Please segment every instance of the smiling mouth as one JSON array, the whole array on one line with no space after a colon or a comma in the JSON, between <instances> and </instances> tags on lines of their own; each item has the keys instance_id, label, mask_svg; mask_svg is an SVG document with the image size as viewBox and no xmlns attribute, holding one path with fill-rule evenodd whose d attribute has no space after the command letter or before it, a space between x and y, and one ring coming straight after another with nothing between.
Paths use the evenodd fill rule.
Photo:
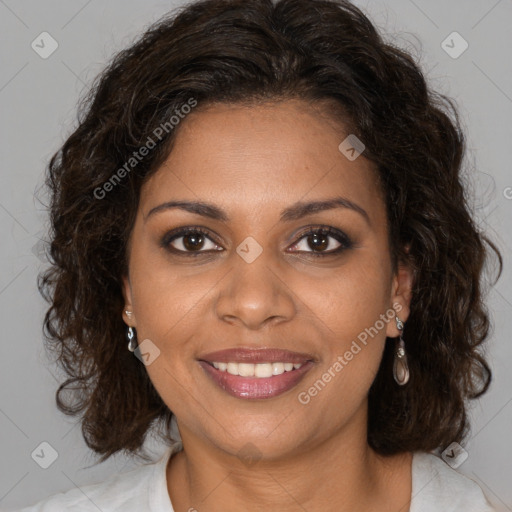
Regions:
<instances>
[{"instance_id":1,"label":"smiling mouth","mask_svg":"<svg viewBox=\"0 0 512 512\"><path fill-rule=\"evenodd\" d=\"M311 355L275 349L261 349L257 350L245 349L231 349L204 355L198 361L208 377L221 390L234 397L244 399L266 399L278 396L295 387L315 364L315 360Z\"/></svg>"}]
</instances>

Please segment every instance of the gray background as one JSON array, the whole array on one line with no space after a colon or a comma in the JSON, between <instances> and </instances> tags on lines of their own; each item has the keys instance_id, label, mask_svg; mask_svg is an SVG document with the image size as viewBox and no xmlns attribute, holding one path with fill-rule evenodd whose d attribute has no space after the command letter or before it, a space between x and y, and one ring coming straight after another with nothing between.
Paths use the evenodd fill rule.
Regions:
<instances>
[{"instance_id":1,"label":"gray background","mask_svg":"<svg viewBox=\"0 0 512 512\"><path fill-rule=\"evenodd\" d=\"M44 208L33 195L41 185L45 164L74 126L76 101L112 54L131 43L143 28L181 1L128 1L0 0L0 30L2 34L0 80L1 132L0 243L0 297L1 343L0 430L1 434L0 505L3 509L30 504L51 494L95 482L134 466L133 462L120 456L96 466L76 423L56 410L54 395L59 379L58 370L46 359L42 344L41 328L45 305L35 288L36 276L43 266L38 238L45 232L46 222ZM487 298L495 327L487 350L495 377L491 391L472 407L473 431L465 446L470 456L458 470L477 480L499 511L512 510L512 446L510 439L512 420L512 347L509 334L512 328L512 275L510 269L512 186L512 89L511 50L512 0L462 0L452 1L400 0L386 1L356 1L391 40L416 54L432 86L456 99L468 139L467 168L478 222L496 242L506 258L503 276ZM31 48L31 43L45 30L58 42L58 49L45 60ZM49 469L42 469L30 456L43 441L49 443L59 454ZM448 55L440 44L455 30L468 42L469 48L456 59ZM148 446L158 457L164 448L151 439ZM461 46L453 42L455 51Z\"/></svg>"}]
</instances>

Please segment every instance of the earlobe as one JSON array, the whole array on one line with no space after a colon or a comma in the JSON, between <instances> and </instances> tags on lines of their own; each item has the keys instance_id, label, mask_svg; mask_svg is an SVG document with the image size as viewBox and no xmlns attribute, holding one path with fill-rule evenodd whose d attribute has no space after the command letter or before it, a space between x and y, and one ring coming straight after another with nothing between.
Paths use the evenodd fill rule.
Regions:
<instances>
[{"instance_id":1,"label":"earlobe","mask_svg":"<svg viewBox=\"0 0 512 512\"><path fill-rule=\"evenodd\" d=\"M410 303L412 296L412 290L414 278L412 268L408 265L400 263L397 273L393 278L392 286L391 301L392 306L397 316L401 322L405 323L410 313ZM389 322L387 326L386 333L387 337L397 337L400 333L396 326L395 322Z\"/></svg>"},{"instance_id":2,"label":"earlobe","mask_svg":"<svg viewBox=\"0 0 512 512\"><path fill-rule=\"evenodd\" d=\"M394 296L396 301L400 300L402 307L409 309L412 296L412 289L414 280L413 271L409 265L404 264L400 264L398 270L397 274L394 280Z\"/></svg>"},{"instance_id":3,"label":"earlobe","mask_svg":"<svg viewBox=\"0 0 512 512\"><path fill-rule=\"evenodd\" d=\"M136 327L135 315L134 315L132 303L132 295L130 282L128 276L123 276L122 281L122 291L125 303L122 314L124 322L129 326Z\"/></svg>"}]
</instances>

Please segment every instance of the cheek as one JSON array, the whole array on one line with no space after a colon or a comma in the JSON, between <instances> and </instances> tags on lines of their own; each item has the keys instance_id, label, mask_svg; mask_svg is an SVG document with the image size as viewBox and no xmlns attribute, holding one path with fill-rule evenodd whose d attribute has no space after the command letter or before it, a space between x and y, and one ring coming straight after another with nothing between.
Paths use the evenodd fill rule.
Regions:
<instances>
[{"instance_id":1,"label":"cheek","mask_svg":"<svg viewBox=\"0 0 512 512\"><path fill-rule=\"evenodd\" d=\"M193 339L205 317L205 306L207 299L204 294L213 287L216 281L207 274L200 278L194 279L185 267L172 266L161 256L155 257L147 252L134 251L131 258L130 273L133 306L137 322L137 334L139 341L149 339L155 344L159 351L158 357L150 364L146 366L146 370L156 390L168 407L174 411L181 411L181 416L188 417L187 406L191 398L197 401L201 399L196 395L194 376L190 366L190 361L195 358L197 349Z\"/></svg>"},{"instance_id":2,"label":"cheek","mask_svg":"<svg viewBox=\"0 0 512 512\"><path fill-rule=\"evenodd\" d=\"M338 338L341 349L343 344L353 339L366 328L373 326L380 317L389 307L391 288L391 279L390 268L386 259L373 257L375 251L360 249L340 267L331 269L328 278L324 276L313 278L305 275L295 281L294 291L327 329L327 334L334 339ZM384 331L379 323L383 336Z\"/></svg>"},{"instance_id":3,"label":"cheek","mask_svg":"<svg viewBox=\"0 0 512 512\"><path fill-rule=\"evenodd\" d=\"M307 411L314 411L331 425L341 425L359 409L365 401L369 390L379 368L386 340L386 327L388 322L393 320L392 311L388 307L387 287L378 272L358 272L354 271L331 283L327 292L310 297L309 304L315 314L318 327L323 332L322 360L315 375L311 376L306 385L299 387L297 398Z\"/></svg>"},{"instance_id":4,"label":"cheek","mask_svg":"<svg viewBox=\"0 0 512 512\"><path fill-rule=\"evenodd\" d=\"M177 342L184 336L176 336L176 333L193 327L201 316L207 296L207 292L214 287L216 280L214 275L210 272L201 271L199 267L183 264L171 264L166 257L164 250L157 247L152 249L147 242L143 241L132 249L130 261L130 279L132 291L132 300L137 322L137 332L142 334L163 344L165 340L173 340Z\"/></svg>"},{"instance_id":5,"label":"cheek","mask_svg":"<svg viewBox=\"0 0 512 512\"><path fill-rule=\"evenodd\" d=\"M355 399L369 388L378 369L386 340L386 328L388 323L393 320L393 311L390 307L391 280L390 269L385 258L374 257L375 251L361 250L347 264L332 271L331 278L318 281L303 279L297 281L297 296L304 297L305 311L310 310L313 314L313 319L322 335L322 364L319 370L327 382L338 382L331 388L344 388L340 396L346 397L350 394Z\"/></svg>"}]
</instances>

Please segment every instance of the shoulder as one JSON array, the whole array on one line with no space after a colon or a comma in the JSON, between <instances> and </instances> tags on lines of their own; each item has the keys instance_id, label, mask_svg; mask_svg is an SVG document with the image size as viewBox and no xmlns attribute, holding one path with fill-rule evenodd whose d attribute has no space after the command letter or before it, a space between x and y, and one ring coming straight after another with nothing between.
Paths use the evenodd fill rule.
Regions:
<instances>
[{"instance_id":1,"label":"shoulder","mask_svg":"<svg viewBox=\"0 0 512 512\"><path fill-rule=\"evenodd\" d=\"M463 512L495 512L487 500L481 488L475 481L453 469L440 458L431 453L415 452L413 456L412 471L412 496L410 512L437 512L442 510L444 512L465 510Z\"/></svg>"},{"instance_id":2,"label":"shoulder","mask_svg":"<svg viewBox=\"0 0 512 512\"><path fill-rule=\"evenodd\" d=\"M76 512L89 512L101 510L112 512L146 511L157 512L164 511L172 512L165 476L165 471L168 459L177 448L169 448L158 461L140 466L129 471L112 476L104 482L77 487L62 493L55 494L32 505L14 512L62 512L72 510Z\"/></svg>"}]
</instances>

